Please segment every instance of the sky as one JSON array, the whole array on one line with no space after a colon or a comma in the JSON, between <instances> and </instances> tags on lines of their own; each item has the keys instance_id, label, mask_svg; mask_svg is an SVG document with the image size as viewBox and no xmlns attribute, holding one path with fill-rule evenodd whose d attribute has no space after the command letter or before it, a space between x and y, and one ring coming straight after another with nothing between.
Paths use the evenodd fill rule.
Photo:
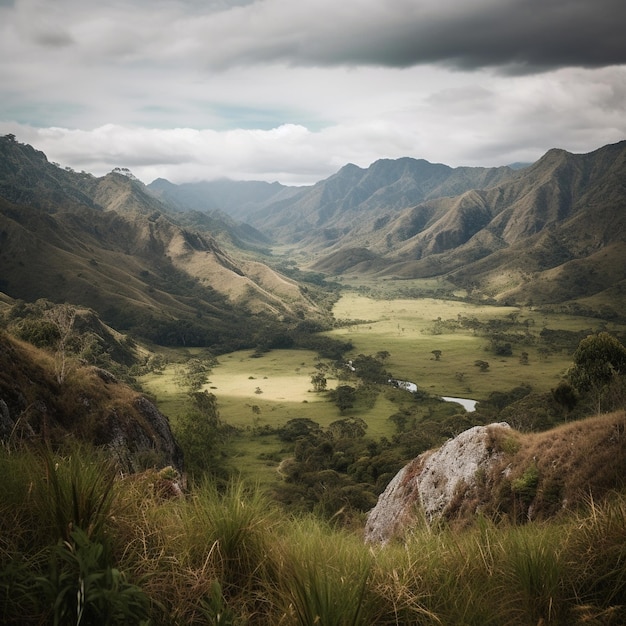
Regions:
<instances>
[{"instance_id":1,"label":"sky","mask_svg":"<svg viewBox=\"0 0 626 626\"><path fill-rule=\"evenodd\" d=\"M626 138L626 2L620 0L134 0L0 0L0 135L10 134L44 152L52 162L100 176L117 167L127 167L146 184L159 177L178 183L221 178L274 181L289 185L309 185L328 177L350 162L365 168L380 158L414 157L454 166L491 166L535 161L553 146L581 154Z\"/></svg>"}]
</instances>

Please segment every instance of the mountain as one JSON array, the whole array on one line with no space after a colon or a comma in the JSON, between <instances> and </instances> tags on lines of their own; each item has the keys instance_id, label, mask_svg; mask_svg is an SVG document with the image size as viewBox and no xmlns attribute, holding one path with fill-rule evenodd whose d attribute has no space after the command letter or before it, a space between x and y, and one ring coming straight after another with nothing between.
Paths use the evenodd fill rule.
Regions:
<instances>
[{"instance_id":1,"label":"mountain","mask_svg":"<svg viewBox=\"0 0 626 626\"><path fill-rule=\"evenodd\" d=\"M444 277L461 288L504 302L563 305L569 310L617 317L626 305L625 191L623 181L626 175L626 141L581 155L553 148L534 164L494 168L452 167L412 158L382 159L363 169L350 163L331 176L310 187L292 188L264 183L236 183L232 181L177 186L158 180L149 187L167 191L167 198L181 210L204 210L215 206L243 220L272 243L283 247L303 268L335 277L342 274L394 277L399 279Z\"/></svg>"},{"instance_id":2,"label":"mountain","mask_svg":"<svg viewBox=\"0 0 626 626\"><path fill-rule=\"evenodd\" d=\"M271 183L260 181L235 181L224 179L175 185L164 179L157 179L148 185L148 189L157 197L181 211L196 211L208 213L220 211L238 220L244 220L251 214L268 204L283 200L299 193L300 188L284 186L277 182Z\"/></svg>"},{"instance_id":3,"label":"mountain","mask_svg":"<svg viewBox=\"0 0 626 626\"><path fill-rule=\"evenodd\" d=\"M171 216L172 209L156 198L144 185L121 172L115 172L101 178L62 169L48 162L44 154L8 136L0 139L0 290L12 297L29 301L44 298L58 302L66 301L91 308L113 326L162 343L196 344L234 347L253 344L264 323L252 323L254 315L262 315L264 319L300 319L305 313L315 315L316 307L301 291L296 283L257 261L240 259L225 251L211 234L181 227Z\"/></svg>"},{"instance_id":4,"label":"mountain","mask_svg":"<svg viewBox=\"0 0 626 626\"><path fill-rule=\"evenodd\" d=\"M551 150L534 165L519 172L514 178L483 189L470 191L454 198L444 198L414 207L404 212L390 227L393 252L385 255L387 263L383 273L405 276L445 275L462 286L476 288L496 298L519 302L550 303L594 299L597 305L612 305L619 310L621 298L615 299L626 284L626 214L626 187L623 182L626 171L626 141L583 155L575 155L562 150Z\"/></svg>"},{"instance_id":5,"label":"mountain","mask_svg":"<svg viewBox=\"0 0 626 626\"><path fill-rule=\"evenodd\" d=\"M411 158L383 159L364 169L350 163L330 177L306 188L281 188L263 183L246 185L236 194L233 180L228 183L229 197L239 204L220 204L293 256L303 268L333 276L345 274L409 278L444 277L461 288L504 302L534 304L558 304L570 309L610 317L621 316L626 304L625 180L626 174L626 141L581 155L554 148L532 165L491 168L452 167ZM168 186L168 197L177 200L179 208L201 208L201 198L190 201L190 189L207 194L203 201L207 207L218 194L209 185ZM247 191L258 190L256 198Z\"/></svg>"},{"instance_id":6,"label":"mountain","mask_svg":"<svg viewBox=\"0 0 626 626\"><path fill-rule=\"evenodd\" d=\"M175 185L160 178L146 187L121 170L100 178L61 169L47 162L44 155L7 137L0 144L0 207L3 219L0 235L0 261L3 265L0 288L13 297L82 298L79 303L110 314L104 318L112 323L135 316L131 327L141 326L135 307L169 319L193 319L208 316L214 339L241 314L261 314L293 320L316 313L315 305L295 281L266 266L273 245L311 276L351 274L403 279L441 277L467 292L503 302L548 305L615 318L626 308L626 219L623 208L626 203L626 142L606 146L587 154L573 154L554 148L529 167L451 167L414 158L382 159L363 169L350 163L331 176L309 187L286 187L277 183L221 181ZM34 289L34 276L46 279Z\"/></svg>"},{"instance_id":7,"label":"mountain","mask_svg":"<svg viewBox=\"0 0 626 626\"><path fill-rule=\"evenodd\" d=\"M311 253L329 252L345 246L367 245L373 233L383 233L398 212L428 199L459 194L467 190L506 180L514 176L513 170L506 168L452 168L448 166L410 158L393 160L383 159L364 169L352 164L347 165L334 175L288 198L282 198L254 211L245 219L262 232L270 232L283 244L295 244Z\"/></svg>"}]
</instances>

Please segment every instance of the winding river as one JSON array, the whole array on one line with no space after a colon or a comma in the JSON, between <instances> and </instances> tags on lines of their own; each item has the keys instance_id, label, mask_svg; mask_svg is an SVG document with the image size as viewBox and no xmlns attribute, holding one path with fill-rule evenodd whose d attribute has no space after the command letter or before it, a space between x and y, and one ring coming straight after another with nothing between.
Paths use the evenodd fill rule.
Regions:
<instances>
[{"instance_id":1,"label":"winding river","mask_svg":"<svg viewBox=\"0 0 626 626\"><path fill-rule=\"evenodd\" d=\"M441 398L443 401L456 403L461 405L468 412L474 412L476 409L477 400L455 397L446 397ZM414 383L409 381L393 380L389 380L390 383L399 388L413 393L417 392L418 386Z\"/></svg>"}]
</instances>

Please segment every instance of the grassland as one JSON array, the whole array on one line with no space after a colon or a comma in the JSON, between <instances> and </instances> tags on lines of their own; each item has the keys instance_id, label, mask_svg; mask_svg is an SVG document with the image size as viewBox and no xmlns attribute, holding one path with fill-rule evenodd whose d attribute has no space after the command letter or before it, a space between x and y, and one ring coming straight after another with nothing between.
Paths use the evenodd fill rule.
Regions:
<instances>
[{"instance_id":1,"label":"grassland","mask_svg":"<svg viewBox=\"0 0 626 626\"><path fill-rule=\"evenodd\" d=\"M397 378L413 381L423 390L436 396L451 396L486 400L492 391L507 391L522 384L528 384L538 393L555 388L571 364L571 350L557 346L547 351L540 336L542 329L593 332L601 327L600 320L546 313L514 307L490 306L437 298L403 299L377 299L346 291L335 305L333 312L339 327L327 334L353 343L352 356L388 351L385 368ZM389 418L408 401L407 394L389 389L375 398L360 402L343 414L325 395L312 390L311 377L319 360L315 353L305 350L275 350L260 356L247 350L221 355L204 388L217 396L221 420L240 429L240 435L231 441L231 452L242 475L267 486L276 481L276 459L290 454L276 434L267 431L284 425L291 418L308 418L324 426L343 417L356 416L366 420L369 438L391 438L396 431ZM178 364L170 363L161 374L150 374L142 378L141 384L157 398L160 407L171 419L175 428L177 418L187 407L186 391L175 383ZM513 344L512 356L500 357L494 355L489 337L483 333L489 321L506 323L509 332L523 333L526 338L522 344ZM477 320L478 328L460 327L459 319ZM473 363L478 360L489 361L489 369L483 372ZM202 357L202 352L186 350L184 357ZM339 381L328 374L328 389L335 387ZM528 365L519 362L522 351L528 354ZM441 350L440 360L435 359L432 350ZM173 362L178 356L170 351L168 356Z\"/></svg>"},{"instance_id":2,"label":"grassland","mask_svg":"<svg viewBox=\"0 0 626 626\"><path fill-rule=\"evenodd\" d=\"M322 393L312 391L311 374L315 372L315 365L319 362L315 353L307 350L275 350L259 357L248 351L240 351L220 356L219 363L211 373L209 382L203 388L217 396L220 416L223 421L240 429L240 435L231 442L231 452L235 455L237 467L245 477L252 478L261 484L270 484L276 480L276 463L258 458L284 453L284 445L275 434L262 434L264 427L278 428L295 418L308 418L326 427L335 420L352 415L359 415L368 422L368 435L377 439L383 436L390 437L394 430L393 424L387 419L398 407L389 398L394 395L406 395L390 389L389 394L378 396L372 406L357 405L342 415L337 407ZM145 389L156 396L160 409L170 417L175 429L177 416L187 409L187 396L185 390L175 383L179 364L171 364L164 369L163 373L146 375L140 380ZM338 382L336 378L328 376L328 389L334 388Z\"/></svg>"},{"instance_id":3,"label":"grassland","mask_svg":"<svg viewBox=\"0 0 626 626\"><path fill-rule=\"evenodd\" d=\"M337 320L363 320L362 322L333 330L329 335L353 341L355 353L374 354L381 349L391 353L385 367L397 378L411 380L430 393L441 396L470 397L477 400L485 400L491 391L505 391L526 382L538 391L547 391L556 386L571 364L571 352L560 350L546 355L540 342L513 346L513 356L502 358L492 354L489 338L472 330L446 328L446 321L456 322L460 318L474 318L483 323L493 320L509 320L515 315L517 331L528 332L535 341L544 328L577 331L587 329L591 332L598 329L602 323L595 319L543 313L524 308L480 305L465 302L430 298L381 300L353 293L345 293L332 310ZM490 364L489 371L481 372L474 364L476 360L485 360ZM528 353L528 365L521 365L519 358L522 352ZM441 350L441 358L436 362L432 350Z\"/></svg>"}]
</instances>

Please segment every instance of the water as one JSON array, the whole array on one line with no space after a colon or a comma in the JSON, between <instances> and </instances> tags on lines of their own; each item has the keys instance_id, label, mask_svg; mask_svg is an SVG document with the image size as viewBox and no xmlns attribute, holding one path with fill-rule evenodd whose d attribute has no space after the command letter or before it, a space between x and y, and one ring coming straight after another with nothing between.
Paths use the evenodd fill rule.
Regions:
<instances>
[{"instance_id":1,"label":"water","mask_svg":"<svg viewBox=\"0 0 626 626\"><path fill-rule=\"evenodd\" d=\"M442 397L442 401L443 400L447 402L452 402L457 403L463 406L467 412L475 412L476 408L477 401L470 399L461 398L453 397Z\"/></svg>"},{"instance_id":2,"label":"water","mask_svg":"<svg viewBox=\"0 0 626 626\"><path fill-rule=\"evenodd\" d=\"M477 401L470 399L454 397L442 397L441 399L447 402L453 402L461 405L468 412L475 412ZM412 382L392 379L388 382L399 388L413 393L417 392L418 388L416 384Z\"/></svg>"}]
</instances>

